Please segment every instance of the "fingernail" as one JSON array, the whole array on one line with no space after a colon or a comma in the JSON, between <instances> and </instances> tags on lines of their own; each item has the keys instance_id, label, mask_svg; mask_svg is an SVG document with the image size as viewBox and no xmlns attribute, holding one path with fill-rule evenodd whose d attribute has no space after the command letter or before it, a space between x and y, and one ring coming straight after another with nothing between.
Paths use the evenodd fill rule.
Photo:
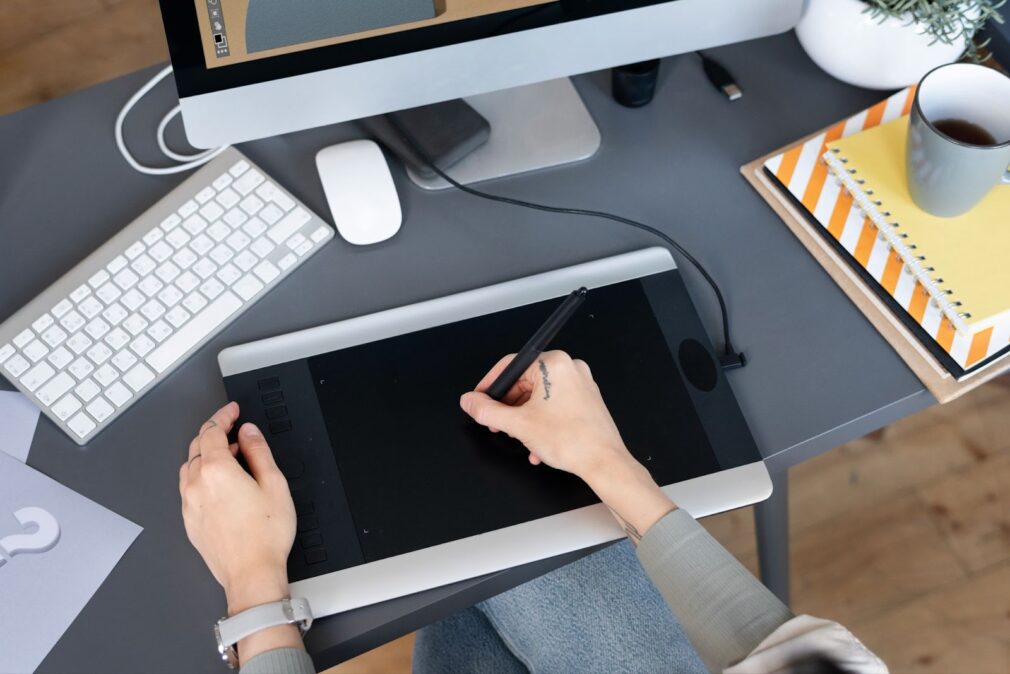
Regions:
<instances>
[{"instance_id":1,"label":"fingernail","mask_svg":"<svg viewBox=\"0 0 1010 674\"><path fill-rule=\"evenodd\" d=\"M256 425L250 422L247 422L241 427L240 432L243 435L249 437L256 437L262 435L262 434Z\"/></svg>"},{"instance_id":2,"label":"fingernail","mask_svg":"<svg viewBox=\"0 0 1010 674\"><path fill-rule=\"evenodd\" d=\"M469 413L471 404L471 398L469 393L464 393L460 398L460 406L465 412Z\"/></svg>"}]
</instances>

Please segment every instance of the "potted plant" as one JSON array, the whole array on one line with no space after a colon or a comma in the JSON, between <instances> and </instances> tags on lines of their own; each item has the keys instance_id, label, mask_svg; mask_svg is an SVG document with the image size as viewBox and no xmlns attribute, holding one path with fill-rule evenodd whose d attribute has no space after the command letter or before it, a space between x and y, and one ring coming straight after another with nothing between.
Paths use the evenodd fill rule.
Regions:
<instances>
[{"instance_id":1,"label":"potted plant","mask_svg":"<svg viewBox=\"0 0 1010 674\"><path fill-rule=\"evenodd\" d=\"M811 58L829 74L850 84L875 89L896 89L918 82L925 73L940 65L953 62L966 55L976 61L980 60L979 46L972 39L988 20L1003 21L998 10L1007 0L808 0L796 29L800 43Z\"/></svg>"}]
</instances>

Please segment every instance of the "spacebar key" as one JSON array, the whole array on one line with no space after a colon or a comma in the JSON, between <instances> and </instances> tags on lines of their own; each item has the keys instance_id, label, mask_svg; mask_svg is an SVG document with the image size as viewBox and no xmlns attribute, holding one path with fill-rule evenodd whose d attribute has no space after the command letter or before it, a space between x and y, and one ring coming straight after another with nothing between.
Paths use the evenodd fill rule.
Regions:
<instances>
[{"instance_id":1,"label":"spacebar key","mask_svg":"<svg viewBox=\"0 0 1010 674\"><path fill-rule=\"evenodd\" d=\"M203 340L242 306L242 301L232 293L226 291L212 302L173 335L147 356L146 362L160 374L177 362L188 351Z\"/></svg>"}]
</instances>

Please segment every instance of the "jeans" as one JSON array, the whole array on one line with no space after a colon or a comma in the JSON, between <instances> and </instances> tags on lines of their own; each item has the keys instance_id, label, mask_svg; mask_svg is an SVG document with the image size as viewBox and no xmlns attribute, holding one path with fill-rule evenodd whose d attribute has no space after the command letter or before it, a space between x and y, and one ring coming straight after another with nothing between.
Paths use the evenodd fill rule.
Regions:
<instances>
[{"instance_id":1,"label":"jeans","mask_svg":"<svg viewBox=\"0 0 1010 674\"><path fill-rule=\"evenodd\" d=\"M415 674L568 674L617 674L622 672L702 674L707 671L674 616L644 572L629 541L622 541L422 629L416 636L412 668Z\"/></svg>"}]
</instances>

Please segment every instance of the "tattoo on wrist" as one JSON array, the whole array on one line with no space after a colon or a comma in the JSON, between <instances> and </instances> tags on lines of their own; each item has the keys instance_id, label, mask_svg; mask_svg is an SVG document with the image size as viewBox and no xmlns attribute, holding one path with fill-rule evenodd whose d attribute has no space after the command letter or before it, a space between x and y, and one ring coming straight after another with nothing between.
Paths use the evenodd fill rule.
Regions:
<instances>
[{"instance_id":1,"label":"tattoo on wrist","mask_svg":"<svg viewBox=\"0 0 1010 674\"><path fill-rule=\"evenodd\" d=\"M633 545L637 546L640 542L642 538L642 534L637 529L637 528L620 516L618 513L608 506L608 508L612 514L624 530L627 536Z\"/></svg>"},{"instance_id":2,"label":"tattoo on wrist","mask_svg":"<svg viewBox=\"0 0 1010 674\"><path fill-rule=\"evenodd\" d=\"M548 370L544 360L540 359L539 362L539 367L542 377L544 389L544 400L549 400L551 396L551 389L552 385L549 379Z\"/></svg>"}]
</instances>

